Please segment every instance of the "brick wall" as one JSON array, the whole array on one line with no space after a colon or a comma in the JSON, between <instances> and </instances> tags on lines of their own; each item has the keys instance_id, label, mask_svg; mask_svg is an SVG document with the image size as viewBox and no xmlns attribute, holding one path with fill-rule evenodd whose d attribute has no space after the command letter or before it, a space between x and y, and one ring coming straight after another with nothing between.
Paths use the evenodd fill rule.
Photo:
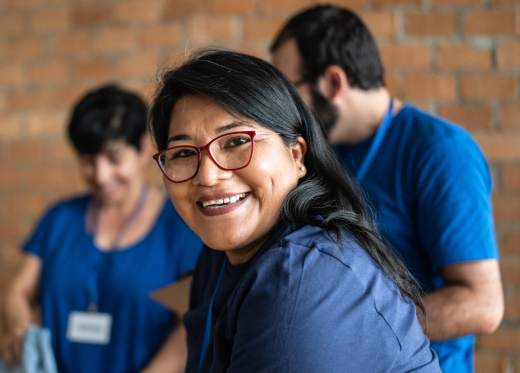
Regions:
<instances>
[{"instance_id":1,"label":"brick wall","mask_svg":"<svg viewBox=\"0 0 520 373\"><path fill-rule=\"evenodd\" d=\"M302 7L321 2L313 0L46 0L0 0L0 302L7 282L19 261L18 248L47 204L60 197L84 189L77 173L74 155L63 136L69 107L86 89L108 80L118 82L147 96L151 91L157 69L182 59L184 51L211 44L232 48L268 58L267 48L272 37L286 18ZM387 72L388 87L398 97L459 123L472 132L489 159L495 180L494 206L506 299L506 317L497 333L478 338L476 372L520 372L520 6L516 0L336 0L336 4L353 8L360 13L378 39ZM150 162L149 178L158 182L158 172Z\"/></svg>"}]
</instances>

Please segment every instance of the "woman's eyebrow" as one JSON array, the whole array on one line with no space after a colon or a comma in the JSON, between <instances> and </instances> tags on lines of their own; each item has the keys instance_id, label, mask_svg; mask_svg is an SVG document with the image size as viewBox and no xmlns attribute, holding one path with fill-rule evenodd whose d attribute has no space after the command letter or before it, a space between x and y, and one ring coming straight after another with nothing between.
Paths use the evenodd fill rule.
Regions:
<instances>
[{"instance_id":1,"label":"woman's eyebrow","mask_svg":"<svg viewBox=\"0 0 520 373\"><path fill-rule=\"evenodd\" d=\"M250 127L251 128L256 129L256 127L249 123L240 121L236 121L238 122L233 122L229 124L222 126L216 129L216 134L220 134L228 131L237 127L242 126Z\"/></svg>"},{"instance_id":2,"label":"woman's eyebrow","mask_svg":"<svg viewBox=\"0 0 520 373\"><path fill-rule=\"evenodd\" d=\"M167 142L169 144L170 142L184 140L191 140L191 136L190 136L187 134L177 134L179 135L175 135L169 138Z\"/></svg>"}]
</instances>

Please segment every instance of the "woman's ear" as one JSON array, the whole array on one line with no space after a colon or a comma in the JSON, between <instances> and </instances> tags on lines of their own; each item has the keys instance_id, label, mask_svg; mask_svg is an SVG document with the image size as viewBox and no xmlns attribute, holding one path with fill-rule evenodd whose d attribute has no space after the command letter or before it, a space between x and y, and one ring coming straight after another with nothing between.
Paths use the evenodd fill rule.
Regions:
<instances>
[{"instance_id":1,"label":"woman's ear","mask_svg":"<svg viewBox=\"0 0 520 373\"><path fill-rule=\"evenodd\" d=\"M290 148L292 156L294 160L297 174L299 179L305 176L307 172L304 162L304 158L307 151L307 144L304 138L300 136L298 136L295 143Z\"/></svg>"},{"instance_id":2,"label":"woman's ear","mask_svg":"<svg viewBox=\"0 0 520 373\"><path fill-rule=\"evenodd\" d=\"M337 99L343 96L344 93L349 87L348 79L343 69L336 65L331 65L326 68L324 73L319 77L318 82L318 87L320 91L323 95L329 102L333 102Z\"/></svg>"}]
</instances>

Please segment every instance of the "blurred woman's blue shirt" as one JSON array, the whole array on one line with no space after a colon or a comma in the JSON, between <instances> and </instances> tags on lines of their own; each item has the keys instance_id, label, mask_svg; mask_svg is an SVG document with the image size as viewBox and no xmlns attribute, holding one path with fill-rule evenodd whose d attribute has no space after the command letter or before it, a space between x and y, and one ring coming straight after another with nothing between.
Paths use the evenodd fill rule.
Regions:
<instances>
[{"instance_id":1,"label":"blurred woman's blue shirt","mask_svg":"<svg viewBox=\"0 0 520 373\"><path fill-rule=\"evenodd\" d=\"M85 219L89 196L84 196L59 203L46 213L24 250L41 258L43 262L39 294L43 326L52 330L52 342L60 373L90 373L94 372L127 373L140 371L156 353L176 323L173 314L149 298L149 292L178 279L180 275L194 267L202 245L201 241L185 224L176 212L169 200L165 204L151 231L139 242L121 251L103 252L96 248L92 238L85 232ZM101 264L99 275L99 311L111 314L113 318L110 344L105 346L71 342L66 339L68 316L71 311L86 311L89 303L89 293L87 283L92 258Z\"/></svg>"}]
</instances>

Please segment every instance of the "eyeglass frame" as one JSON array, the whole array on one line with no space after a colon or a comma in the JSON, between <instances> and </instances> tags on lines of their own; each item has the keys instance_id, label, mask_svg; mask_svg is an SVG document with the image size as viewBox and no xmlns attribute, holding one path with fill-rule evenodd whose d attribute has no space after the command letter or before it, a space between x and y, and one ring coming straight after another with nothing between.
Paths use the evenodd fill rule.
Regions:
<instances>
[{"instance_id":1,"label":"eyeglass frame","mask_svg":"<svg viewBox=\"0 0 520 373\"><path fill-rule=\"evenodd\" d=\"M250 131L239 131L227 133L218 136L214 138L205 145L200 147L192 145L179 145L168 148L157 153L152 156L152 157L157 163L164 176L169 180L174 183L182 183L188 181L192 179L197 175L200 168L202 151L206 151L213 162L217 167L225 171L233 171L242 169L247 167L250 163L253 157L254 149L254 139L257 134L280 134L275 132L268 132L252 130ZM225 168L218 164L216 160L210 150L210 147L213 142L225 136L233 135L236 134L247 134L251 139L251 153L248 161L243 167L229 169ZM193 149L197 151L198 161L197 167L194 175L187 179L180 181L174 181L168 176L163 168L160 163L159 158L162 154L176 148L189 148Z\"/></svg>"}]
</instances>

